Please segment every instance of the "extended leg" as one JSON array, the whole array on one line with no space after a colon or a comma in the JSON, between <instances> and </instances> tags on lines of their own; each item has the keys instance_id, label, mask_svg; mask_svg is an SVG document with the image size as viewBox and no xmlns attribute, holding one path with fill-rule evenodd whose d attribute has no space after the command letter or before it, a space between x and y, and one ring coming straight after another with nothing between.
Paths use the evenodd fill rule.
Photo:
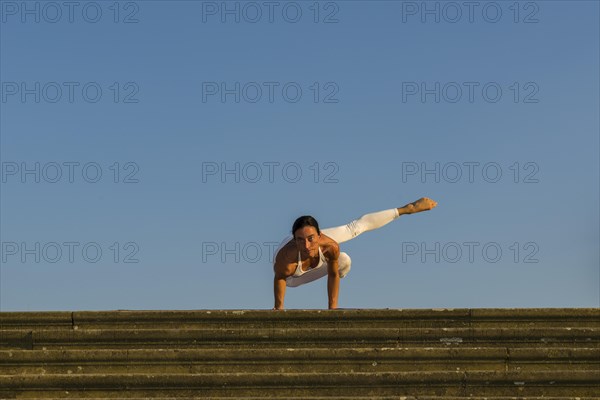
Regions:
<instances>
[{"instance_id":1,"label":"extended leg","mask_svg":"<svg viewBox=\"0 0 600 400\"><path fill-rule=\"evenodd\" d=\"M402 215L415 213L432 209L438 204L434 201L427 198L422 198L414 202L406 205L402 207L366 214L355 220L345 225L331 228L322 229L322 233L330 237L338 243L342 243L354 238L362 233L382 227Z\"/></svg>"}]
</instances>

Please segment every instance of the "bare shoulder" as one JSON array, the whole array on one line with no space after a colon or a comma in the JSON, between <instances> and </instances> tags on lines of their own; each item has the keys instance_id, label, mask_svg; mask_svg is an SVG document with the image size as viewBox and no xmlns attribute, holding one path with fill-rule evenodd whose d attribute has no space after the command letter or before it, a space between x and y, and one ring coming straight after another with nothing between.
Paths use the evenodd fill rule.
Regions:
<instances>
[{"instance_id":1,"label":"bare shoulder","mask_svg":"<svg viewBox=\"0 0 600 400\"><path fill-rule=\"evenodd\" d=\"M320 245L322 249L323 253L328 260L334 259L338 259L340 254L339 245L336 241L327 236L323 234L321 238L321 242Z\"/></svg>"},{"instance_id":2,"label":"bare shoulder","mask_svg":"<svg viewBox=\"0 0 600 400\"><path fill-rule=\"evenodd\" d=\"M295 247L292 242L290 242L282 247L275 257L274 267L275 273L284 276L291 276L294 272L295 267L296 259L294 255L295 251Z\"/></svg>"}]
</instances>

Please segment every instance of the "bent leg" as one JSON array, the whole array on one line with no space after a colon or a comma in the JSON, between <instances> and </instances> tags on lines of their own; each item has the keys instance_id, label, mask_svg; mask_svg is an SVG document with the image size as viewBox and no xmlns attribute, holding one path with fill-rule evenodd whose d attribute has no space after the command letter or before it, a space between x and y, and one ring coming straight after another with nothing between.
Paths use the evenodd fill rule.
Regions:
<instances>
[{"instance_id":1,"label":"bent leg","mask_svg":"<svg viewBox=\"0 0 600 400\"><path fill-rule=\"evenodd\" d=\"M348 254L344 252L340 252L340 255L338 259L338 268L340 276L340 278L343 278L347 275L351 268L351 259Z\"/></svg>"},{"instance_id":2,"label":"bent leg","mask_svg":"<svg viewBox=\"0 0 600 400\"><path fill-rule=\"evenodd\" d=\"M354 238L362 233L379 228L385 225L399 217L399 213L397 208L386 210L367 214L345 225L336 227L323 229L321 232L333 239L339 244L345 242Z\"/></svg>"},{"instance_id":3,"label":"bent leg","mask_svg":"<svg viewBox=\"0 0 600 400\"><path fill-rule=\"evenodd\" d=\"M289 287L296 287L313 281L321 278L328 275L328 271L327 266L323 266L323 267L310 270L306 271L302 275L298 276L290 276L286 278L286 285Z\"/></svg>"},{"instance_id":4,"label":"bent leg","mask_svg":"<svg viewBox=\"0 0 600 400\"><path fill-rule=\"evenodd\" d=\"M323 267L307 271L300 276L291 276L286 279L286 285L289 287L296 287L313 281L325 277L328 273L328 269L326 265ZM339 273L341 278L345 277L351 269L351 259L348 254L344 252L340 252L340 255L338 259L338 267Z\"/></svg>"}]
</instances>

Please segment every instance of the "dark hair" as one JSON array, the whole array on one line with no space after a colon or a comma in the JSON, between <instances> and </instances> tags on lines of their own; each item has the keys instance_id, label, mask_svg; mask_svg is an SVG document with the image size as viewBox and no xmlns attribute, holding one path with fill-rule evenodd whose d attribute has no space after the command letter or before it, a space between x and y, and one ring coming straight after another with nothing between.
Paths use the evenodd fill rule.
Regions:
<instances>
[{"instance_id":1,"label":"dark hair","mask_svg":"<svg viewBox=\"0 0 600 400\"><path fill-rule=\"evenodd\" d=\"M316 228L318 234L320 235L320 231L318 223L315 218L311 216L305 215L307 216L302 216L296 219L296 220L293 225L292 230L292 234L295 239L295 233L297 230L302 228L306 226L311 226L315 228Z\"/></svg>"}]
</instances>

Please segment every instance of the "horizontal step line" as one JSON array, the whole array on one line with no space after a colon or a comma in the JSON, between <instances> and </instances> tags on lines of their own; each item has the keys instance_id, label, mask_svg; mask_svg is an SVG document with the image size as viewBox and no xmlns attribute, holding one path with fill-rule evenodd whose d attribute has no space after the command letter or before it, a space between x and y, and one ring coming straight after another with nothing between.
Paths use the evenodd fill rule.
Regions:
<instances>
[{"instance_id":1,"label":"horizontal step line","mask_svg":"<svg viewBox=\"0 0 600 400\"><path fill-rule=\"evenodd\" d=\"M425 361L456 361L460 360L471 361L485 360L490 361L561 361L594 360L600 363L600 348L471 348L467 347L455 348L421 348L384 347L380 348L340 348L330 349L292 348L232 349L226 348L216 349L212 348L200 349L153 349L109 350L105 349L33 350L0 350L0 365L21 362L61 362L96 361L123 362L164 360L183 361L217 361L221 360L258 361L296 360L301 359L332 361L356 360L377 358L386 360Z\"/></svg>"}]
</instances>

